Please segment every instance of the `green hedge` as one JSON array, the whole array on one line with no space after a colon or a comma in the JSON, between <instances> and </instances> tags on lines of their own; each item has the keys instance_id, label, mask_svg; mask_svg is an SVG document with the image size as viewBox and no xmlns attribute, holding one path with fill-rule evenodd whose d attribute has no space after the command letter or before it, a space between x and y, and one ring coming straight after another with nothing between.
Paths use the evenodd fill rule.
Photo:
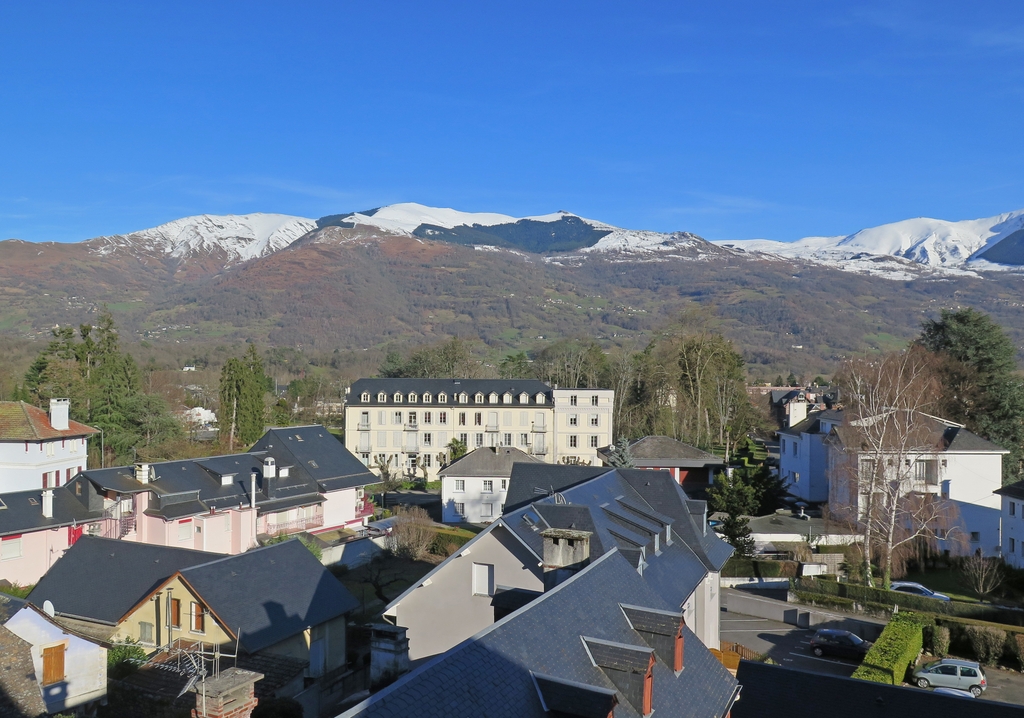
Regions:
<instances>
[{"instance_id":1,"label":"green hedge","mask_svg":"<svg viewBox=\"0 0 1024 718\"><path fill-rule=\"evenodd\" d=\"M838 597L800 591L793 591L797 599L804 603L822 607L828 607L846 610L853 610L855 602L851 599L842 598Z\"/></svg>"},{"instance_id":2,"label":"green hedge","mask_svg":"<svg viewBox=\"0 0 1024 718\"><path fill-rule=\"evenodd\" d=\"M853 678L893 685L901 685L909 667L915 663L923 648L923 633L924 621L914 613L899 613L894 615L852 676Z\"/></svg>"},{"instance_id":3,"label":"green hedge","mask_svg":"<svg viewBox=\"0 0 1024 718\"><path fill-rule=\"evenodd\" d=\"M819 544L815 547L818 554L844 554L849 546L845 544L837 544L833 545L827 544Z\"/></svg>"},{"instance_id":4,"label":"green hedge","mask_svg":"<svg viewBox=\"0 0 1024 718\"><path fill-rule=\"evenodd\" d=\"M794 561L759 560L733 556L727 561L722 570L721 576L726 577L786 578L793 578L797 576L799 564Z\"/></svg>"},{"instance_id":5,"label":"green hedge","mask_svg":"<svg viewBox=\"0 0 1024 718\"><path fill-rule=\"evenodd\" d=\"M934 616L935 625L947 627L950 633L950 652L977 660L981 658L975 654L974 648L967 634L967 627L972 626L995 628L1006 632L1006 639L1001 656L997 656L997 660L1002 659L1004 663L1012 664L1016 663L1016 644L1015 635L1024 635L1024 628L1012 625L948 616Z\"/></svg>"},{"instance_id":6,"label":"green hedge","mask_svg":"<svg viewBox=\"0 0 1024 718\"><path fill-rule=\"evenodd\" d=\"M453 544L456 548L460 548L474 538L474 536L466 536L461 534L438 531L434 536L428 548L429 553L440 556L449 556L449 547Z\"/></svg>"},{"instance_id":7,"label":"green hedge","mask_svg":"<svg viewBox=\"0 0 1024 718\"><path fill-rule=\"evenodd\" d=\"M946 615L1018 626L1024 625L1024 612L1013 611L989 605L954 601L946 602L934 599L850 583L839 583L811 577L797 579L793 583L793 588L800 591L848 598L862 604L879 604L888 606L890 610L895 605L901 609L940 615Z\"/></svg>"}]
</instances>

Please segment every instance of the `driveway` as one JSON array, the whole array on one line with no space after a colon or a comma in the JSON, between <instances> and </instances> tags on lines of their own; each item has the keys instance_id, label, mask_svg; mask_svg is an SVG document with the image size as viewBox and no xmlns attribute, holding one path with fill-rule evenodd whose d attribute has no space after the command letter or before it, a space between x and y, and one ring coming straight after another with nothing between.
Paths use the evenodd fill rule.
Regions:
<instances>
[{"instance_id":1,"label":"driveway","mask_svg":"<svg viewBox=\"0 0 1024 718\"><path fill-rule=\"evenodd\" d=\"M732 642L738 643L756 652L770 656L774 661L786 667L824 674L850 677L859 664L855 661L833 657L819 658L810 653L809 641L814 634L814 629L805 629L772 620L728 612L721 615L721 639L723 643Z\"/></svg>"}]
</instances>

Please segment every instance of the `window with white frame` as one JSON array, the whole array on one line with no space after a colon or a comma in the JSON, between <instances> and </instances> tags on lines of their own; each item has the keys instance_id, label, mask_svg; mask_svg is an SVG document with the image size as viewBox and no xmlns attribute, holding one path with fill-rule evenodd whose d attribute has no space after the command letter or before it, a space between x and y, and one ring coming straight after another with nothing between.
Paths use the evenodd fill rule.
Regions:
<instances>
[{"instance_id":1,"label":"window with white frame","mask_svg":"<svg viewBox=\"0 0 1024 718\"><path fill-rule=\"evenodd\" d=\"M568 426L578 426L578 414L571 414L568 418Z\"/></svg>"},{"instance_id":2,"label":"window with white frame","mask_svg":"<svg viewBox=\"0 0 1024 718\"><path fill-rule=\"evenodd\" d=\"M507 486L508 480L506 479L501 479L500 484L501 490L503 491L507 490Z\"/></svg>"},{"instance_id":3,"label":"window with white frame","mask_svg":"<svg viewBox=\"0 0 1024 718\"><path fill-rule=\"evenodd\" d=\"M1011 516L1015 516L1016 514L1016 504L1014 501L1010 501L1009 504L1009 515Z\"/></svg>"},{"instance_id":4,"label":"window with white frame","mask_svg":"<svg viewBox=\"0 0 1024 718\"><path fill-rule=\"evenodd\" d=\"M529 442L529 433L519 433L519 446L523 447L528 446Z\"/></svg>"},{"instance_id":5,"label":"window with white frame","mask_svg":"<svg viewBox=\"0 0 1024 718\"><path fill-rule=\"evenodd\" d=\"M458 426L466 426L467 416L466 412L458 412Z\"/></svg>"},{"instance_id":6,"label":"window with white frame","mask_svg":"<svg viewBox=\"0 0 1024 718\"><path fill-rule=\"evenodd\" d=\"M454 479L454 491L459 492L465 492L465 479Z\"/></svg>"},{"instance_id":7,"label":"window with white frame","mask_svg":"<svg viewBox=\"0 0 1024 718\"><path fill-rule=\"evenodd\" d=\"M465 508L465 504L460 502L455 502L455 510L457 514L464 517L466 515Z\"/></svg>"},{"instance_id":8,"label":"window with white frame","mask_svg":"<svg viewBox=\"0 0 1024 718\"><path fill-rule=\"evenodd\" d=\"M493 480L482 480L482 489L484 493L493 493Z\"/></svg>"},{"instance_id":9,"label":"window with white frame","mask_svg":"<svg viewBox=\"0 0 1024 718\"><path fill-rule=\"evenodd\" d=\"M578 445L578 439L577 435L571 435L567 438L569 438L569 448L576 448Z\"/></svg>"},{"instance_id":10,"label":"window with white frame","mask_svg":"<svg viewBox=\"0 0 1024 718\"><path fill-rule=\"evenodd\" d=\"M468 434L466 433L460 433L459 436L459 441L464 444L468 447Z\"/></svg>"},{"instance_id":11,"label":"window with white frame","mask_svg":"<svg viewBox=\"0 0 1024 718\"><path fill-rule=\"evenodd\" d=\"M460 403L464 404L468 402L468 396L469 395L464 392L463 392L458 395L458 403Z\"/></svg>"},{"instance_id":12,"label":"window with white frame","mask_svg":"<svg viewBox=\"0 0 1024 718\"><path fill-rule=\"evenodd\" d=\"M403 413L400 411L395 411L393 415L392 421L393 425L401 425L403 422Z\"/></svg>"},{"instance_id":13,"label":"window with white frame","mask_svg":"<svg viewBox=\"0 0 1024 718\"><path fill-rule=\"evenodd\" d=\"M503 446L512 446L512 433L504 433L503 436Z\"/></svg>"},{"instance_id":14,"label":"window with white frame","mask_svg":"<svg viewBox=\"0 0 1024 718\"><path fill-rule=\"evenodd\" d=\"M154 624L150 622L140 621L139 624L139 642L145 644L152 645L155 643L154 634Z\"/></svg>"},{"instance_id":15,"label":"window with white frame","mask_svg":"<svg viewBox=\"0 0 1024 718\"><path fill-rule=\"evenodd\" d=\"M408 399L409 403L415 403L417 399L417 395L414 393L409 393L408 395Z\"/></svg>"},{"instance_id":16,"label":"window with white frame","mask_svg":"<svg viewBox=\"0 0 1024 718\"><path fill-rule=\"evenodd\" d=\"M7 560L22 558L22 539L21 535L3 537L0 541L0 560Z\"/></svg>"},{"instance_id":17,"label":"window with white frame","mask_svg":"<svg viewBox=\"0 0 1024 718\"><path fill-rule=\"evenodd\" d=\"M484 433L476 433L475 436L475 446L478 448L484 446Z\"/></svg>"},{"instance_id":18,"label":"window with white frame","mask_svg":"<svg viewBox=\"0 0 1024 718\"><path fill-rule=\"evenodd\" d=\"M422 395L422 402L425 403L430 403L431 401L432 395L428 392L427 392Z\"/></svg>"},{"instance_id":19,"label":"window with white frame","mask_svg":"<svg viewBox=\"0 0 1024 718\"><path fill-rule=\"evenodd\" d=\"M498 403L498 396L496 392L492 392L489 396L488 401L489 399L489 403L494 404Z\"/></svg>"},{"instance_id":20,"label":"window with white frame","mask_svg":"<svg viewBox=\"0 0 1024 718\"><path fill-rule=\"evenodd\" d=\"M399 392L395 392L393 396L393 399L394 403L401 403L403 398L401 393Z\"/></svg>"},{"instance_id":21,"label":"window with white frame","mask_svg":"<svg viewBox=\"0 0 1024 718\"><path fill-rule=\"evenodd\" d=\"M423 415L423 423L428 425L432 423L432 412L426 410Z\"/></svg>"},{"instance_id":22,"label":"window with white frame","mask_svg":"<svg viewBox=\"0 0 1024 718\"><path fill-rule=\"evenodd\" d=\"M525 392L524 392L520 394L519 399L520 404L528 404L529 402L529 395Z\"/></svg>"},{"instance_id":23,"label":"window with white frame","mask_svg":"<svg viewBox=\"0 0 1024 718\"><path fill-rule=\"evenodd\" d=\"M591 398L591 405L594 406L598 406L599 404L599 396L597 395L592 395Z\"/></svg>"},{"instance_id":24,"label":"window with white frame","mask_svg":"<svg viewBox=\"0 0 1024 718\"><path fill-rule=\"evenodd\" d=\"M448 425L448 413L443 411L439 413L438 417L439 419L439 424L444 425Z\"/></svg>"},{"instance_id":25,"label":"window with white frame","mask_svg":"<svg viewBox=\"0 0 1024 718\"><path fill-rule=\"evenodd\" d=\"M590 425L594 427L599 426L599 414L590 414Z\"/></svg>"},{"instance_id":26,"label":"window with white frame","mask_svg":"<svg viewBox=\"0 0 1024 718\"><path fill-rule=\"evenodd\" d=\"M432 459L431 454L427 453L422 456L422 465L427 468L431 468L432 464Z\"/></svg>"},{"instance_id":27,"label":"window with white frame","mask_svg":"<svg viewBox=\"0 0 1024 718\"><path fill-rule=\"evenodd\" d=\"M595 435L590 435L590 448L599 448L599 437Z\"/></svg>"},{"instance_id":28,"label":"window with white frame","mask_svg":"<svg viewBox=\"0 0 1024 718\"><path fill-rule=\"evenodd\" d=\"M439 404L440 403L446 403L448 399L447 398L447 394L443 392L439 393L437 399Z\"/></svg>"},{"instance_id":29,"label":"window with white frame","mask_svg":"<svg viewBox=\"0 0 1024 718\"><path fill-rule=\"evenodd\" d=\"M493 517L493 503L482 503L481 508L481 517L486 518Z\"/></svg>"},{"instance_id":30,"label":"window with white frame","mask_svg":"<svg viewBox=\"0 0 1024 718\"><path fill-rule=\"evenodd\" d=\"M484 396L482 393L478 392L477 394L476 392L474 399L475 403L479 404L483 404L484 402Z\"/></svg>"},{"instance_id":31,"label":"window with white frame","mask_svg":"<svg viewBox=\"0 0 1024 718\"><path fill-rule=\"evenodd\" d=\"M380 403L386 402L387 398L385 393L381 391L378 395L378 402L382 402Z\"/></svg>"},{"instance_id":32,"label":"window with white frame","mask_svg":"<svg viewBox=\"0 0 1024 718\"><path fill-rule=\"evenodd\" d=\"M576 395L570 395L570 406L577 406L578 404L578 396Z\"/></svg>"},{"instance_id":33,"label":"window with white frame","mask_svg":"<svg viewBox=\"0 0 1024 718\"><path fill-rule=\"evenodd\" d=\"M429 432L425 432L423 435L423 443L424 447L432 447L432 434Z\"/></svg>"},{"instance_id":34,"label":"window with white frame","mask_svg":"<svg viewBox=\"0 0 1024 718\"><path fill-rule=\"evenodd\" d=\"M545 395L542 393L538 392L535 397L535 400L536 404L544 404L545 402Z\"/></svg>"},{"instance_id":35,"label":"window with white frame","mask_svg":"<svg viewBox=\"0 0 1024 718\"><path fill-rule=\"evenodd\" d=\"M363 392L361 395L361 401L364 403L368 403L370 400L370 396L369 392Z\"/></svg>"},{"instance_id":36,"label":"window with white frame","mask_svg":"<svg viewBox=\"0 0 1024 718\"><path fill-rule=\"evenodd\" d=\"M417 412L409 412L408 417L408 423L411 425L417 425Z\"/></svg>"},{"instance_id":37,"label":"window with white frame","mask_svg":"<svg viewBox=\"0 0 1024 718\"><path fill-rule=\"evenodd\" d=\"M512 404L513 400L513 396L510 392L506 392L503 396L503 403L506 404Z\"/></svg>"},{"instance_id":38,"label":"window with white frame","mask_svg":"<svg viewBox=\"0 0 1024 718\"><path fill-rule=\"evenodd\" d=\"M478 426L482 425L483 421L482 416L482 412L474 412L474 426Z\"/></svg>"}]
</instances>

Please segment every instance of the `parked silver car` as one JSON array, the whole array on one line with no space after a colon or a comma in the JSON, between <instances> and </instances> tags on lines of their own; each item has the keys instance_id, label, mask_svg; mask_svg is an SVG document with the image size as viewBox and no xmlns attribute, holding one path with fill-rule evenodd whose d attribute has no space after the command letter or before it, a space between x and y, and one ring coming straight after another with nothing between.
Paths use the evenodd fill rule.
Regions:
<instances>
[{"instance_id":1,"label":"parked silver car","mask_svg":"<svg viewBox=\"0 0 1024 718\"><path fill-rule=\"evenodd\" d=\"M937 687L943 687L964 690L968 691L976 697L980 696L987 687L987 678L979 663L963 660L946 658L922 666L915 670L913 674L914 681L920 688Z\"/></svg>"},{"instance_id":2,"label":"parked silver car","mask_svg":"<svg viewBox=\"0 0 1024 718\"><path fill-rule=\"evenodd\" d=\"M942 601L948 602L951 600L949 596L933 591L919 583L906 581L895 581L890 584L891 590L918 596L931 598Z\"/></svg>"}]
</instances>

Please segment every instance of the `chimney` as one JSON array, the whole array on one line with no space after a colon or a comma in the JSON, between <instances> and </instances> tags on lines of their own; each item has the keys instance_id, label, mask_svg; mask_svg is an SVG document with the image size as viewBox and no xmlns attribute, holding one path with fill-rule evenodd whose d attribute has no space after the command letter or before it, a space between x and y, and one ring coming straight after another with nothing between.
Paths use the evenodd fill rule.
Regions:
<instances>
[{"instance_id":1,"label":"chimney","mask_svg":"<svg viewBox=\"0 0 1024 718\"><path fill-rule=\"evenodd\" d=\"M371 625L371 640L370 685L372 691L378 690L395 681L399 677L410 670L409 657L409 642L406 636L406 628L380 623Z\"/></svg>"},{"instance_id":2,"label":"chimney","mask_svg":"<svg viewBox=\"0 0 1024 718\"><path fill-rule=\"evenodd\" d=\"M150 481L150 464L140 462L135 464L134 469L134 476L136 480L143 484L148 484Z\"/></svg>"},{"instance_id":3,"label":"chimney","mask_svg":"<svg viewBox=\"0 0 1024 718\"><path fill-rule=\"evenodd\" d=\"M55 430L62 431L67 431L69 428L69 414L70 400L66 398L52 398L50 401L50 410L49 415L51 427Z\"/></svg>"},{"instance_id":4,"label":"chimney","mask_svg":"<svg viewBox=\"0 0 1024 718\"><path fill-rule=\"evenodd\" d=\"M269 478L271 479L276 478L276 467L275 458L268 456L263 459L263 474L264 478Z\"/></svg>"},{"instance_id":5,"label":"chimney","mask_svg":"<svg viewBox=\"0 0 1024 718\"><path fill-rule=\"evenodd\" d=\"M806 401L794 399L787 404L787 428L792 427L807 418L808 405Z\"/></svg>"},{"instance_id":6,"label":"chimney","mask_svg":"<svg viewBox=\"0 0 1024 718\"><path fill-rule=\"evenodd\" d=\"M540 532L543 539L543 566L545 591L550 590L588 565L590 560L590 540L591 532L572 529L551 528Z\"/></svg>"},{"instance_id":7,"label":"chimney","mask_svg":"<svg viewBox=\"0 0 1024 718\"><path fill-rule=\"evenodd\" d=\"M42 492L42 514L45 519L53 519L53 490L48 488Z\"/></svg>"},{"instance_id":8,"label":"chimney","mask_svg":"<svg viewBox=\"0 0 1024 718\"><path fill-rule=\"evenodd\" d=\"M217 675L198 682L188 690L196 694L196 707L191 714L197 718L248 718L257 704L254 692L254 683L264 678L263 674L234 667L229 667Z\"/></svg>"}]
</instances>

